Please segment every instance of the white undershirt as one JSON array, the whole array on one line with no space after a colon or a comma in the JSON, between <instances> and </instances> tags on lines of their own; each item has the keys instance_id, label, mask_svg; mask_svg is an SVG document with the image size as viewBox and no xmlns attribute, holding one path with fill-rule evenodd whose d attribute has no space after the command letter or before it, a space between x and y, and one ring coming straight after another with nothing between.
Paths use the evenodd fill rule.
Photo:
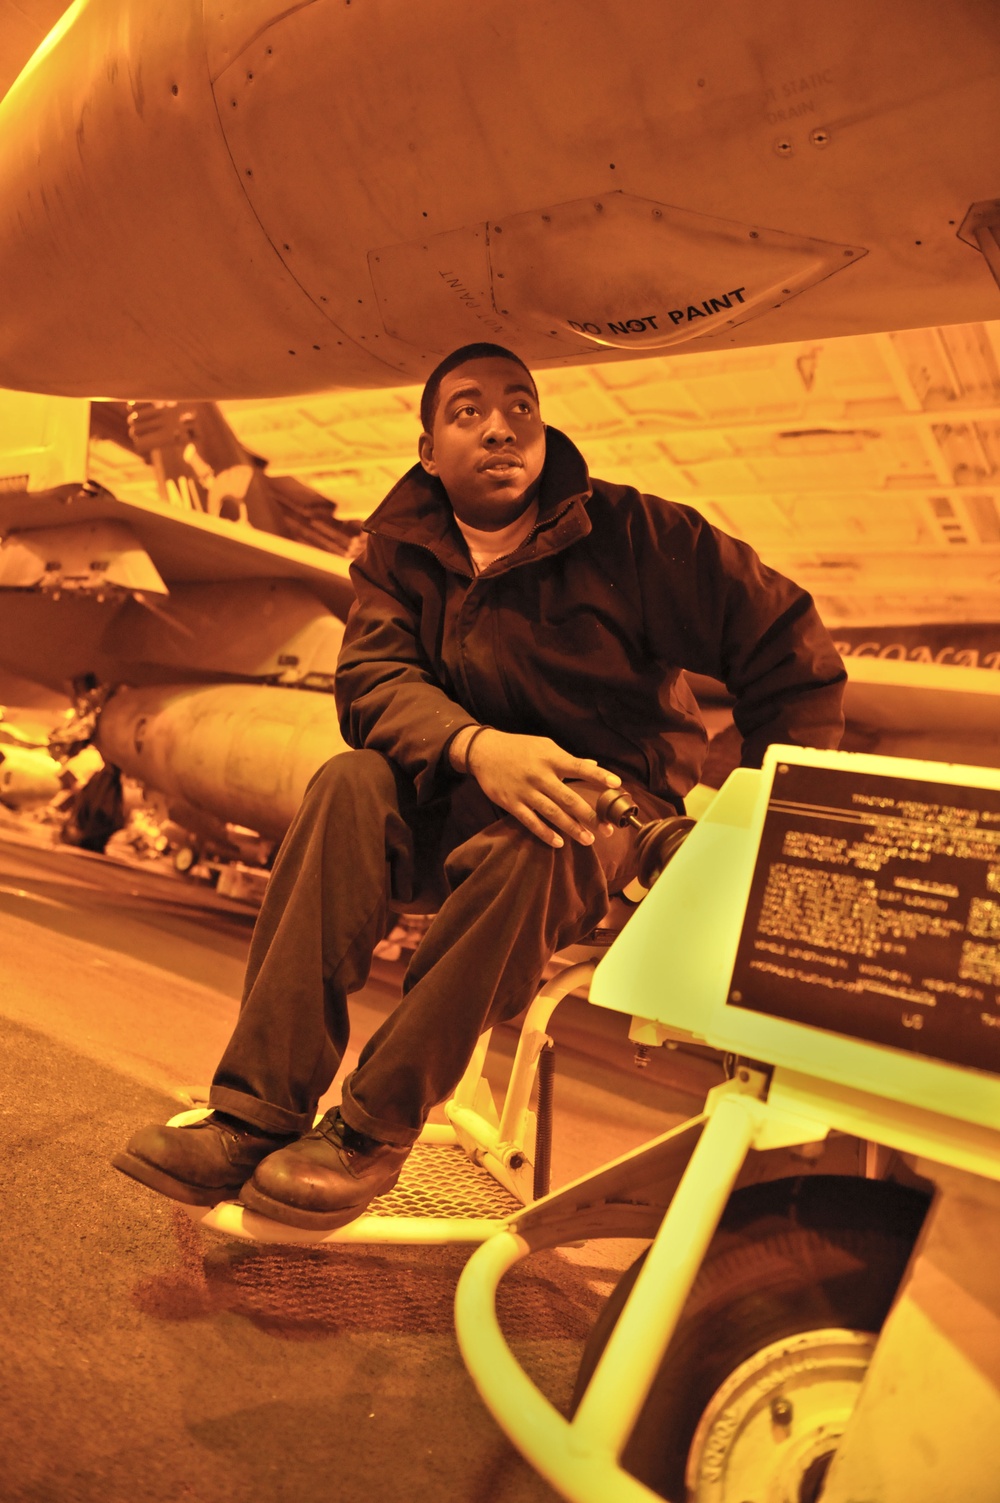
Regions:
<instances>
[{"instance_id":1,"label":"white undershirt","mask_svg":"<svg viewBox=\"0 0 1000 1503\"><path fill-rule=\"evenodd\" d=\"M538 503L535 499L522 514L504 528L488 531L474 528L463 522L456 516L455 521L466 542L475 572L481 572L496 559L511 553L527 538L536 523L538 512Z\"/></svg>"}]
</instances>

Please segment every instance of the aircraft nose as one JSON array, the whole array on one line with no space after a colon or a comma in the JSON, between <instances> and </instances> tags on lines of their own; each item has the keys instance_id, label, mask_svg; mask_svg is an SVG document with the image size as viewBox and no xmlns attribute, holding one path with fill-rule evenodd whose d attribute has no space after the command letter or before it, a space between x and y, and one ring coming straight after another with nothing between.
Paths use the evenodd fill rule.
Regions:
<instances>
[{"instance_id":1,"label":"aircraft nose","mask_svg":"<svg viewBox=\"0 0 1000 1503\"><path fill-rule=\"evenodd\" d=\"M351 384L383 384L386 366L352 341L298 284L254 214L228 149L207 64L202 0L178 0L156 7L143 0L91 0L71 8L0 103L0 284L5 290L5 313L0 325L0 386L79 396L206 398L318 389L332 368Z\"/></svg>"}]
</instances>

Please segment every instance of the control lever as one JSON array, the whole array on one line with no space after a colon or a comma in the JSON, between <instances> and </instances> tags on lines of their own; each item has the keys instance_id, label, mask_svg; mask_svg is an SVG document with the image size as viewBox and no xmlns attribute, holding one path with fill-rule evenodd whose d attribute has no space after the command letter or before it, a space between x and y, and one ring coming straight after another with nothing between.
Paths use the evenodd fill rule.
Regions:
<instances>
[{"instance_id":1,"label":"control lever","mask_svg":"<svg viewBox=\"0 0 1000 1503\"><path fill-rule=\"evenodd\" d=\"M609 789L599 795L596 806L597 820L621 828L631 826L639 832L637 843L638 863L638 879L642 886L649 890L695 826L695 820L687 816L675 815L645 823L640 819L638 807L626 791Z\"/></svg>"}]
</instances>

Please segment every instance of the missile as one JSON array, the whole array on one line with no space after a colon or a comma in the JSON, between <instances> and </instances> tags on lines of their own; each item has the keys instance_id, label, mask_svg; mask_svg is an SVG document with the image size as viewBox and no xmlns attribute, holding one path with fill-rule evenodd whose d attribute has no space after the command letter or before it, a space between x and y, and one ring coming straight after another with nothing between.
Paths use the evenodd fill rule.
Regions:
<instances>
[{"instance_id":1,"label":"missile","mask_svg":"<svg viewBox=\"0 0 1000 1503\"><path fill-rule=\"evenodd\" d=\"M165 798L226 822L251 828L267 838L280 839L294 816L311 776L332 756L345 750L332 694L299 689L233 683L208 686L186 684L117 689L102 709L94 742L103 757L129 777L161 792Z\"/></svg>"},{"instance_id":2,"label":"missile","mask_svg":"<svg viewBox=\"0 0 1000 1503\"><path fill-rule=\"evenodd\" d=\"M979 0L849 0L817 9L795 1L553 0L512 12L497 0L339 3L316 0L171 0L76 0L0 104L0 386L67 395L196 399L289 395L334 386L391 386L422 378L441 353L471 340L499 340L539 366L776 342L992 318L1000 306L990 266L1000 231L1000 179L988 144L1000 131L1000 9Z\"/></svg>"}]
</instances>

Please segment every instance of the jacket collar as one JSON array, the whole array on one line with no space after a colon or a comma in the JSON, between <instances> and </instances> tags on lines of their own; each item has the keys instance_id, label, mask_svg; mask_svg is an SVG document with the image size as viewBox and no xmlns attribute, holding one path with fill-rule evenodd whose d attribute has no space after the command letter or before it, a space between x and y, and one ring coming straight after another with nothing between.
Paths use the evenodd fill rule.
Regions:
<instances>
[{"instance_id":1,"label":"jacket collar","mask_svg":"<svg viewBox=\"0 0 1000 1503\"><path fill-rule=\"evenodd\" d=\"M379 536L428 548L450 570L471 575L467 553L443 486L417 463L400 479L364 525L365 530ZM574 444L558 428L546 427L546 457L539 490L539 516L531 539L517 554L518 563L560 550L591 530L586 508L592 489L585 460ZM506 560L499 560L484 573L503 572Z\"/></svg>"}]
</instances>

